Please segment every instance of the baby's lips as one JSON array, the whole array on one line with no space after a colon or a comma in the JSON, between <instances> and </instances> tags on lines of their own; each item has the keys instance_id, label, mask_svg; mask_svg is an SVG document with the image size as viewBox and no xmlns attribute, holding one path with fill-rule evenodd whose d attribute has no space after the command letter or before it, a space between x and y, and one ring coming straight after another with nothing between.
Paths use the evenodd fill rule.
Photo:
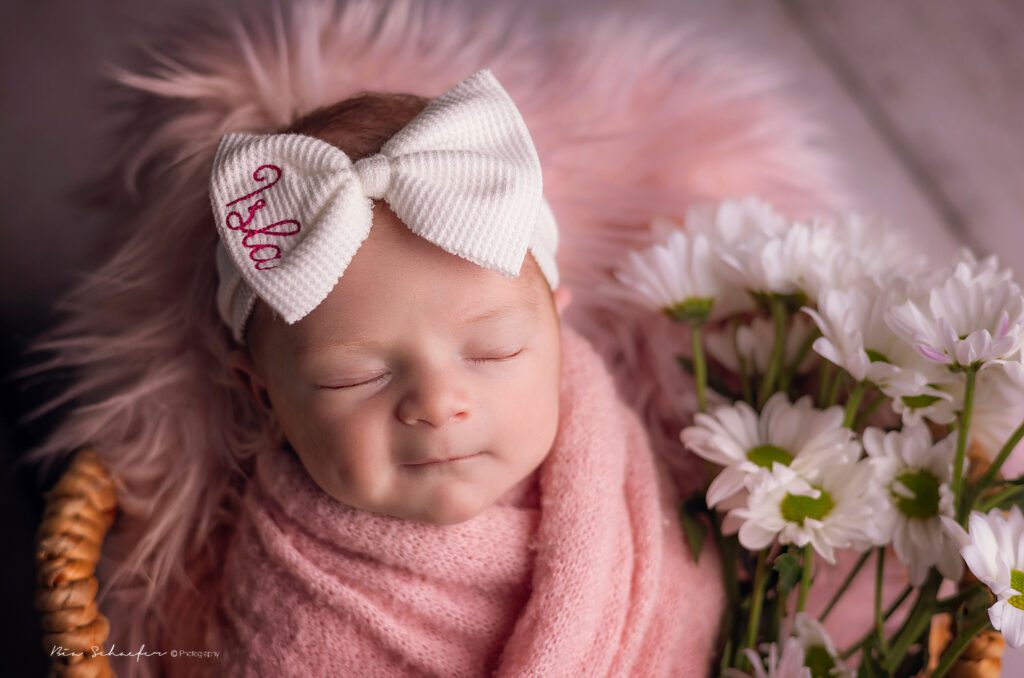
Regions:
<instances>
[{"instance_id":1,"label":"baby's lips","mask_svg":"<svg viewBox=\"0 0 1024 678\"><path fill-rule=\"evenodd\" d=\"M455 461L469 458L481 453L477 452L470 452L468 453L444 453L436 455L431 455L425 456L415 461L405 462L401 465L422 465L438 463L449 461Z\"/></svg>"}]
</instances>

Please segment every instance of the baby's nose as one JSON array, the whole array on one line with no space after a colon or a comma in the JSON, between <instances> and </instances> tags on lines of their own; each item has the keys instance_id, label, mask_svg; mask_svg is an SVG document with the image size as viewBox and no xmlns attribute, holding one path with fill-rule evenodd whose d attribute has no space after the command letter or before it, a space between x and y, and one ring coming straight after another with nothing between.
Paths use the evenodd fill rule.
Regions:
<instances>
[{"instance_id":1,"label":"baby's nose","mask_svg":"<svg viewBox=\"0 0 1024 678\"><path fill-rule=\"evenodd\" d=\"M406 426L425 425L437 428L450 424L467 420L470 416L470 409L468 399L464 393L450 386L438 385L432 388L421 388L407 394L398 407L398 417Z\"/></svg>"}]
</instances>

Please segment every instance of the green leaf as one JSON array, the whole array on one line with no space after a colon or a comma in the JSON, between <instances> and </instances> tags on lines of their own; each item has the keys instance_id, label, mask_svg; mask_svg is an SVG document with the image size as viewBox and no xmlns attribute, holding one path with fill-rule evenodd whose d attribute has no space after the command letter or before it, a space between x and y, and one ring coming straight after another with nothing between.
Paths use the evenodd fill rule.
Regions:
<instances>
[{"instance_id":1,"label":"green leaf","mask_svg":"<svg viewBox=\"0 0 1024 678\"><path fill-rule=\"evenodd\" d=\"M776 557L773 564L773 568L779 575L778 587L783 596L791 591L796 584L800 580L802 573L802 567L801 560L793 554L787 552Z\"/></svg>"},{"instance_id":2,"label":"green leaf","mask_svg":"<svg viewBox=\"0 0 1024 678\"><path fill-rule=\"evenodd\" d=\"M687 501L680 504L679 509L679 514L682 527L693 558L695 562L699 562L700 553L701 553L707 532L707 528L704 523L700 520L697 513L692 510L693 502Z\"/></svg>"}]
</instances>

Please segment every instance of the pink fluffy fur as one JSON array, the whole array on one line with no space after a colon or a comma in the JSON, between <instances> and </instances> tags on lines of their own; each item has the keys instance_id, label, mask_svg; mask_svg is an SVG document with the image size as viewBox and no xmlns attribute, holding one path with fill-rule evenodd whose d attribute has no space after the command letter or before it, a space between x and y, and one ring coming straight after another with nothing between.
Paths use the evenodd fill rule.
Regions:
<instances>
[{"instance_id":1,"label":"pink fluffy fur","mask_svg":"<svg viewBox=\"0 0 1024 678\"><path fill-rule=\"evenodd\" d=\"M101 605L115 623L110 641L131 649L157 638L162 611L185 624L188 605L186 570L202 578L229 523L251 454L268 436L247 395L223 368L230 335L215 314L213 249L216 239L206 192L211 157L221 135L231 131L270 131L307 112L364 90L393 90L435 96L479 68L490 67L520 108L534 136L544 168L545 193L560 224L559 261L563 280L575 293L568 321L591 340L611 366L626 398L644 417L656 449L672 464L677 482L691 490L699 481L699 467L682 455L677 433L694 407L692 388L670 357L686 341L681 331L659 317L608 303L592 291L627 249L648 242L647 222L656 214L680 216L695 202L756 193L793 215L837 209L846 203L829 157L812 143L820 130L784 93L781 72L690 26L667 26L609 10L546 27L530 16L514 15L514 2L483 12L432 3L321 0L220 11L211 3L160 34L130 70L112 70L126 117L113 138L110 165L87 189L109 216L111 257L59 302L64 321L35 345L54 356L30 370L77 369L75 385L36 414L72 400L76 409L30 457L52 465L83 444L93 444L117 477L122 514L103 551ZM129 672L147 665L129 661Z\"/></svg>"}]
</instances>

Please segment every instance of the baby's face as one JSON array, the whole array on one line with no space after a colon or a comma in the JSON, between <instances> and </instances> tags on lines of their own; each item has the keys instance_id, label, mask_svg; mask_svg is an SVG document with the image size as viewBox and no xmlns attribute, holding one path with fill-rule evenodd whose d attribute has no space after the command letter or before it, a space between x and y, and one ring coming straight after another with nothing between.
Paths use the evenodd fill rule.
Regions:
<instances>
[{"instance_id":1,"label":"baby's face","mask_svg":"<svg viewBox=\"0 0 1024 678\"><path fill-rule=\"evenodd\" d=\"M248 334L249 350L235 352L234 360L256 396L268 399L289 442L316 483L332 497L355 508L437 524L454 524L474 517L535 470L550 451L557 431L561 360L560 315L569 301L567 291L550 292L536 264L528 257L518 278L508 278L450 254L410 232L384 203L375 203L373 228L331 293L314 311L290 327L258 305Z\"/></svg>"}]
</instances>

